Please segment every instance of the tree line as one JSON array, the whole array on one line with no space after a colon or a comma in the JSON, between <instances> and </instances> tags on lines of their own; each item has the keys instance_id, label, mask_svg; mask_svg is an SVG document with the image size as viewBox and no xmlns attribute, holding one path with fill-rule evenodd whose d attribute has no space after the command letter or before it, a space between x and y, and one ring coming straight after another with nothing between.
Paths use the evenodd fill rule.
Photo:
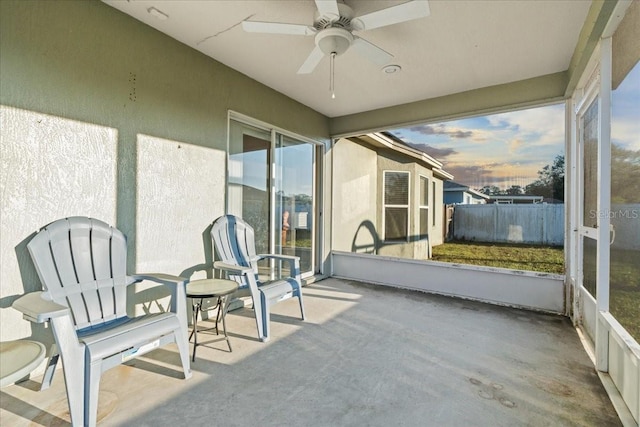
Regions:
<instances>
[{"instance_id":1,"label":"tree line","mask_svg":"<svg viewBox=\"0 0 640 427\"><path fill-rule=\"evenodd\" d=\"M506 189L501 189L494 185L487 185L478 190L480 192L490 196L501 195L515 196L524 195L542 196L546 199L553 199L560 202L564 202L564 192L565 162L564 155L557 155L552 164L544 166L538 173L538 179L523 187L519 185L513 185Z\"/></svg>"},{"instance_id":2,"label":"tree line","mask_svg":"<svg viewBox=\"0 0 640 427\"><path fill-rule=\"evenodd\" d=\"M612 142L611 149L611 202L620 204L640 202L639 184L640 180L640 150L628 150ZM494 185L487 185L477 191L488 195L530 195L541 196L547 199L553 199L564 203L565 163L564 155L557 155L552 163L543 167L538 173L538 179L524 187L515 184L504 190Z\"/></svg>"}]
</instances>

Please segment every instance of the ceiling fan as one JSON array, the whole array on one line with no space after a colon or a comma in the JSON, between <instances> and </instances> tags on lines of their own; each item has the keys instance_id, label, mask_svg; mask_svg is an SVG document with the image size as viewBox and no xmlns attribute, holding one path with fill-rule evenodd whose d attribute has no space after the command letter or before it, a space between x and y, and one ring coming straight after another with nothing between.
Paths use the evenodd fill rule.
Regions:
<instances>
[{"instance_id":1,"label":"ceiling fan","mask_svg":"<svg viewBox=\"0 0 640 427\"><path fill-rule=\"evenodd\" d=\"M428 2L424 0L411 0L401 4L359 16L355 16L353 10L348 6L335 0L314 0L317 8L313 25L268 22L246 21L241 22L243 29L248 32L310 36L315 34L315 47L299 69L297 74L307 74L313 71L325 55L330 56L332 60L338 55L342 54L352 47L354 51L376 64L381 66L388 63L394 56L379 47L352 33L363 31L395 24L429 16L430 12Z\"/></svg>"}]
</instances>

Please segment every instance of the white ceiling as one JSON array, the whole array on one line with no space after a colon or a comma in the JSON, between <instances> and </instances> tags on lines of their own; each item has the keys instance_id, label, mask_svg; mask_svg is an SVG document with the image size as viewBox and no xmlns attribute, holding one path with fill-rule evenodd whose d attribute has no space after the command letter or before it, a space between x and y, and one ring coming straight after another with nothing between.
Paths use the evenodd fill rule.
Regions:
<instances>
[{"instance_id":1,"label":"white ceiling","mask_svg":"<svg viewBox=\"0 0 640 427\"><path fill-rule=\"evenodd\" d=\"M332 99L329 90L329 59L325 57L312 74L295 73L315 46L313 36L280 35L247 33L241 27L242 20L283 22L312 25L316 8L314 0L211 0L207 1L173 0L102 0L110 5L193 48L329 117L336 117L544 75L567 70L580 32L591 3L587 0L501 0L495 1L473 0L430 0L430 17L355 33L395 56L390 63L402 66L401 73L386 74L377 66L350 50L336 58L335 81L336 99ZM389 0L343 0L358 16L405 2ZM152 6L169 17L163 21L147 12Z\"/></svg>"}]
</instances>

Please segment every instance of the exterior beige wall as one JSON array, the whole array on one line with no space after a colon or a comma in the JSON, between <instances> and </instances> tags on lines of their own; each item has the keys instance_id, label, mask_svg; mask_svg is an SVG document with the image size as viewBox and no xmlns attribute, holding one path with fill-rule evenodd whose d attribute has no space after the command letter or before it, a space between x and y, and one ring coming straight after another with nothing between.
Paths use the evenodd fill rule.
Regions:
<instances>
[{"instance_id":1,"label":"exterior beige wall","mask_svg":"<svg viewBox=\"0 0 640 427\"><path fill-rule=\"evenodd\" d=\"M348 139L339 139L333 146L333 228L334 232L331 246L333 250L351 252L376 254L413 259L426 259L429 253L429 243L426 239L418 240L419 228L418 208L420 191L419 184L421 174L429 179L431 195L431 183L435 181L431 170L403 156ZM406 171L410 173L410 242L385 242L383 230L383 174L384 170L393 171ZM436 197L437 207L429 209L436 212L436 225L431 228L430 242L442 243L442 180L435 179L438 193Z\"/></svg>"},{"instance_id":2,"label":"exterior beige wall","mask_svg":"<svg viewBox=\"0 0 640 427\"><path fill-rule=\"evenodd\" d=\"M9 307L16 296L40 287L25 246L34 231L57 218L76 215L96 217L119 227L128 236L130 272L158 271L177 274L209 257L207 226L225 210L225 170L228 109L235 111L317 140L326 141L329 135L327 118L98 1L4 1L0 2L0 112L1 116L0 173L0 269L0 337L3 341L32 335L47 340L48 330L33 328Z\"/></svg>"},{"instance_id":3,"label":"exterior beige wall","mask_svg":"<svg viewBox=\"0 0 640 427\"><path fill-rule=\"evenodd\" d=\"M333 216L332 222L334 231L331 246L333 250L364 253L377 253L378 235L377 229L378 217L377 201L378 197L377 176L377 155L375 151L346 139L340 139L333 146Z\"/></svg>"}]
</instances>

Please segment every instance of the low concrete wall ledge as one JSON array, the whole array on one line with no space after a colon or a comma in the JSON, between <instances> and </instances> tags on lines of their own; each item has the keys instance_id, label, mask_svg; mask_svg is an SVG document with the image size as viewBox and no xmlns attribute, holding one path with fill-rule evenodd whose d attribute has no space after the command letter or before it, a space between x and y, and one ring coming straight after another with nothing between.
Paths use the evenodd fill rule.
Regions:
<instances>
[{"instance_id":1,"label":"low concrete wall ledge","mask_svg":"<svg viewBox=\"0 0 640 427\"><path fill-rule=\"evenodd\" d=\"M401 288L410 289L474 300L495 304L565 315L565 308L564 276L550 273L543 273L487 267L407 259L375 255L332 251L332 276L347 279Z\"/></svg>"}]
</instances>

